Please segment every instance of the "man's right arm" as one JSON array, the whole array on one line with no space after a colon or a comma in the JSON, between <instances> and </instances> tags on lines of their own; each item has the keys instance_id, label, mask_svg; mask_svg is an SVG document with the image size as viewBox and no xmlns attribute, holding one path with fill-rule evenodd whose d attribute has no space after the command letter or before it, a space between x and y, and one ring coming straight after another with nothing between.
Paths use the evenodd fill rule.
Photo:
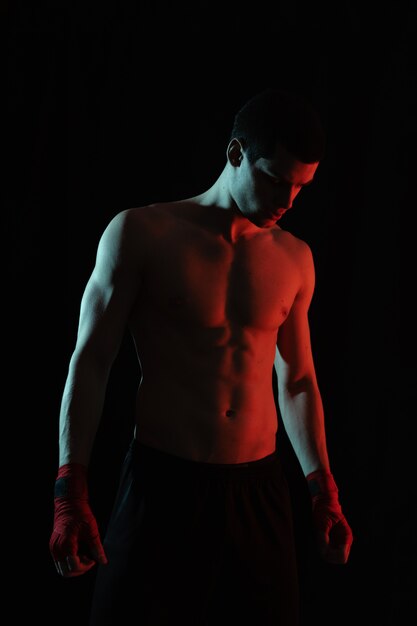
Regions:
<instances>
[{"instance_id":1,"label":"man's right arm","mask_svg":"<svg viewBox=\"0 0 417 626\"><path fill-rule=\"evenodd\" d=\"M82 297L76 346L71 358L61 404L59 443L59 466L54 489L54 524L49 546L58 573L65 577L78 576L89 570L97 562L105 564L107 560L100 538L97 523L89 505L87 478L87 472L93 444L102 413L108 380L111 368L128 325L131 310L139 295L141 286L144 252L137 211L133 209L118 214L110 223L102 235L98 248L95 266Z\"/></svg>"},{"instance_id":2,"label":"man's right arm","mask_svg":"<svg viewBox=\"0 0 417 626\"><path fill-rule=\"evenodd\" d=\"M127 327L129 316L133 305L139 294L142 277L143 251L141 244L136 210L124 211L113 218L102 235L98 247L95 266L82 297L76 346L70 360L68 373L62 398L59 422L59 466L74 462L88 466L94 440L101 417L110 371Z\"/></svg>"}]
</instances>

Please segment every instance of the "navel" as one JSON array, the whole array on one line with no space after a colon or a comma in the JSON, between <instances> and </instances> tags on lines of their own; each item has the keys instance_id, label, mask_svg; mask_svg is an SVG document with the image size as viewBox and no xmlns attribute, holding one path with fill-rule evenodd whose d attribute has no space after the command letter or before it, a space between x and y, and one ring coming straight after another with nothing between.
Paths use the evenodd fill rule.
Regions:
<instances>
[{"instance_id":1,"label":"navel","mask_svg":"<svg viewBox=\"0 0 417 626\"><path fill-rule=\"evenodd\" d=\"M232 418L236 417L236 411L232 409L228 409L227 411L226 409L226 416L231 419L234 419Z\"/></svg>"}]
</instances>

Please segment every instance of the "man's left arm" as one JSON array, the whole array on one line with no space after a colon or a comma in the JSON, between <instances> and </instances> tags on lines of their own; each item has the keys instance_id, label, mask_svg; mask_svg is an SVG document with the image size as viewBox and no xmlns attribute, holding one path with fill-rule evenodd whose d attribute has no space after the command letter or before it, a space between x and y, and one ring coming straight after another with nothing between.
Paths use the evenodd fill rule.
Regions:
<instances>
[{"instance_id":1,"label":"man's left arm","mask_svg":"<svg viewBox=\"0 0 417 626\"><path fill-rule=\"evenodd\" d=\"M345 563L348 558L353 536L341 508L338 496L338 489L331 471L326 441L325 422L323 404L317 380L312 352L308 313L314 290L315 278L313 258L308 244L303 244L300 250L301 270L300 287L287 318L278 331L275 363L278 387L278 402L281 415L286 432L308 483L312 501L314 523L320 552L325 560L332 563Z\"/></svg>"}]
</instances>

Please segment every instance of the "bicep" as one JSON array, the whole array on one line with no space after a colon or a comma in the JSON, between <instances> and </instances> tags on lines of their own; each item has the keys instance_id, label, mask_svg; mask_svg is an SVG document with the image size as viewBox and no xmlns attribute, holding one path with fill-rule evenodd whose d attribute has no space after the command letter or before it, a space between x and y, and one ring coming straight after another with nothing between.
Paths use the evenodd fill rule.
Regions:
<instances>
[{"instance_id":1,"label":"bicep","mask_svg":"<svg viewBox=\"0 0 417 626\"><path fill-rule=\"evenodd\" d=\"M125 314L117 298L117 287L105 284L97 277L95 268L88 282L83 295L81 303L76 350L88 350L95 353L105 359L112 357L117 349L124 331L125 323Z\"/></svg>"},{"instance_id":2,"label":"bicep","mask_svg":"<svg viewBox=\"0 0 417 626\"><path fill-rule=\"evenodd\" d=\"M314 268L311 253L307 247L307 252L304 256L304 260L301 285L286 319L278 330L275 360L275 366L279 385L289 387L296 385L301 381L315 379L315 374L311 343L309 320L308 313L314 289Z\"/></svg>"},{"instance_id":3,"label":"bicep","mask_svg":"<svg viewBox=\"0 0 417 626\"><path fill-rule=\"evenodd\" d=\"M98 247L95 266L87 284L81 302L79 324L77 339L77 351L86 350L106 362L112 361L119 347L126 329L131 310L141 286L141 260L139 255L133 255L120 224L112 223L102 236Z\"/></svg>"},{"instance_id":4,"label":"bicep","mask_svg":"<svg viewBox=\"0 0 417 626\"><path fill-rule=\"evenodd\" d=\"M314 375L314 369L309 326L308 316L303 306L298 306L297 302L295 302L286 320L278 330L275 360L275 366L279 384L288 387L295 385L299 382L307 379Z\"/></svg>"}]
</instances>

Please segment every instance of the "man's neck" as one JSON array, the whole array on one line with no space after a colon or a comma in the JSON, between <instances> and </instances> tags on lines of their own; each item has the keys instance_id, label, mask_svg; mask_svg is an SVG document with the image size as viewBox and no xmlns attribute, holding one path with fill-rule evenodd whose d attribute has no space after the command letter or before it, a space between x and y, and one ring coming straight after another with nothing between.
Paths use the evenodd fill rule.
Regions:
<instances>
[{"instance_id":1,"label":"man's neck","mask_svg":"<svg viewBox=\"0 0 417 626\"><path fill-rule=\"evenodd\" d=\"M219 177L212 186L206 191L191 199L201 206L209 207L212 212L211 216L218 227L224 239L231 243L236 243L239 239L251 237L260 234L266 230L255 225L240 212L236 204L230 194L227 183L227 173L225 168Z\"/></svg>"}]
</instances>

